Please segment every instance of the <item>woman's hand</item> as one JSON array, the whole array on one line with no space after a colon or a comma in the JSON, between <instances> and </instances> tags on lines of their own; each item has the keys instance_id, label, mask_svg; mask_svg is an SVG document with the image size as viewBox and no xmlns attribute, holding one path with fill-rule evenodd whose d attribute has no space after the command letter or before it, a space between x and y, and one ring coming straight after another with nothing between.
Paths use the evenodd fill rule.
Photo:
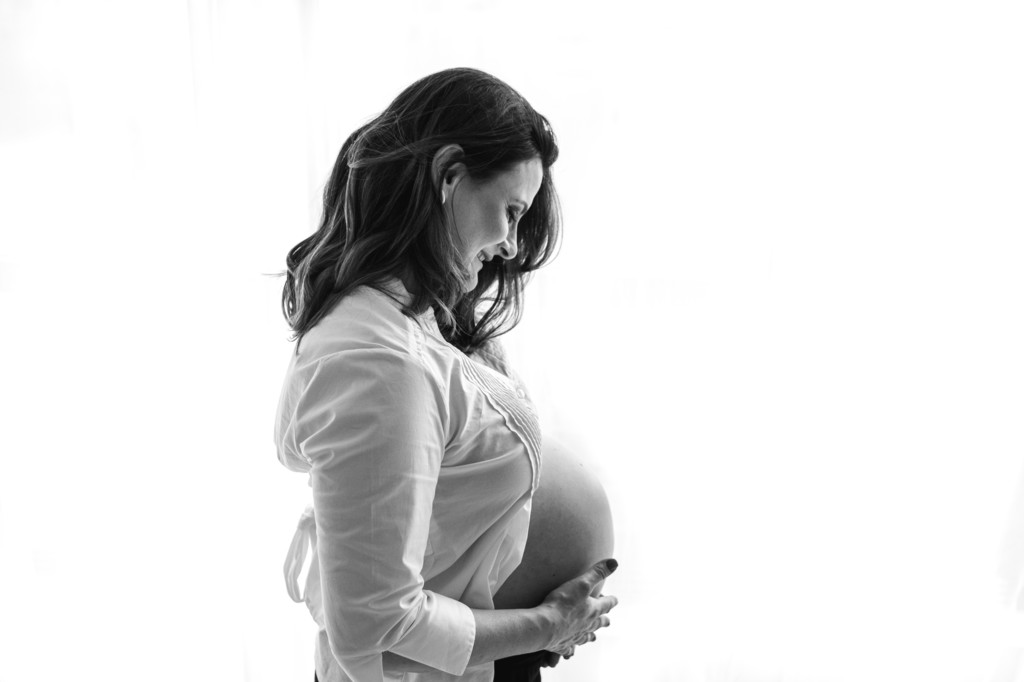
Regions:
<instances>
[{"instance_id":1,"label":"woman's hand","mask_svg":"<svg viewBox=\"0 0 1024 682\"><path fill-rule=\"evenodd\" d=\"M552 652L547 652L547 656L540 662L540 667L555 667L564 655L558 653Z\"/></svg>"},{"instance_id":2,"label":"woman's hand","mask_svg":"<svg viewBox=\"0 0 1024 682\"><path fill-rule=\"evenodd\" d=\"M596 639L595 631L610 624L608 613L617 603L617 598L610 596L590 597L597 588L618 566L614 558L597 563L582 575L565 583L551 592L538 608L548 613L553 627L552 639L545 648L568 658L576 646Z\"/></svg>"}]
</instances>

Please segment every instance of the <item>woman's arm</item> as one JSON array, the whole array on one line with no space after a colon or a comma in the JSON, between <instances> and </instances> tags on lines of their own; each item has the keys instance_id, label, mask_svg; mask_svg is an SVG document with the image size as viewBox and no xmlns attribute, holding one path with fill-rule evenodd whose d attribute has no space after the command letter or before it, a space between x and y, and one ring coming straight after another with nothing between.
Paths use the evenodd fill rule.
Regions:
<instances>
[{"instance_id":1,"label":"woman's arm","mask_svg":"<svg viewBox=\"0 0 1024 682\"><path fill-rule=\"evenodd\" d=\"M325 622L333 655L349 677L374 679L382 663L380 651L389 651L454 675L461 675L468 663L475 637L475 622L469 606L424 588L420 570L426 550L434 495L444 451L447 416L444 391L415 355L385 348L359 348L336 352L320 360L296 401L293 438L309 462L317 531L317 548Z\"/></svg>"},{"instance_id":2,"label":"woman's arm","mask_svg":"<svg viewBox=\"0 0 1024 682\"><path fill-rule=\"evenodd\" d=\"M537 609L518 609L496 610L473 609L476 633L468 667L502 658L540 650L546 647L554 633L553 624ZM384 652L383 659L385 669L400 672L435 672L432 668L392 652Z\"/></svg>"},{"instance_id":3,"label":"woman's arm","mask_svg":"<svg viewBox=\"0 0 1024 682\"><path fill-rule=\"evenodd\" d=\"M567 582L552 591L540 606L530 609L472 610L476 628L476 634L468 665L471 666L521 654L548 649L563 649L570 643L583 643L593 631L610 623L607 614L618 602L614 596L590 597L597 587L617 568L617 563L612 560L598 562L582 575ZM395 671L410 672L428 672L434 669L387 651L384 655L385 667Z\"/></svg>"}]
</instances>

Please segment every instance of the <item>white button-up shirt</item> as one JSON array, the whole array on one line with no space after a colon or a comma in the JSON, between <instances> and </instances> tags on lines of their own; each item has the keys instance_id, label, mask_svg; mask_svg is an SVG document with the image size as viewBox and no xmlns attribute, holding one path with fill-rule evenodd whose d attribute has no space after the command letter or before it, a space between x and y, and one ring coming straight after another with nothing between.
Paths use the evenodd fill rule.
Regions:
<instances>
[{"instance_id":1,"label":"white button-up shirt","mask_svg":"<svg viewBox=\"0 0 1024 682\"><path fill-rule=\"evenodd\" d=\"M467 667L476 632L470 608L493 609L493 595L521 560L529 525L530 501L540 477L540 433L535 410L495 344L470 358L443 340L431 311L412 319L402 314L398 302L382 292L364 286L346 297L302 339L288 369L278 409L276 436L279 459L288 469L308 473L314 502L301 519L285 565L289 592L296 601L305 600L319 627L315 665L321 682L429 682L454 679L491 682L493 663ZM388 650L438 670L431 673L402 673L384 670L381 653ZM303 596L297 582L309 546L313 554ZM396 280L388 286L399 300L408 300L408 294Z\"/></svg>"}]
</instances>

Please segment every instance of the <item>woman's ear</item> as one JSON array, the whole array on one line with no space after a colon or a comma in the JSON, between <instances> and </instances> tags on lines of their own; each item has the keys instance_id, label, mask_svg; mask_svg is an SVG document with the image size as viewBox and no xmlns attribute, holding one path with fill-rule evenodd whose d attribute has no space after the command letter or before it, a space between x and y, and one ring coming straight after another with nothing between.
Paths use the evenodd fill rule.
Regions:
<instances>
[{"instance_id":1,"label":"woman's ear","mask_svg":"<svg viewBox=\"0 0 1024 682\"><path fill-rule=\"evenodd\" d=\"M440 194L439 199L443 202L450 196L455 184L459 181L466 172L466 166L457 160L464 154L460 145L450 144L442 147L435 153L432 163L432 177L434 185Z\"/></svg>"}]
</instances>

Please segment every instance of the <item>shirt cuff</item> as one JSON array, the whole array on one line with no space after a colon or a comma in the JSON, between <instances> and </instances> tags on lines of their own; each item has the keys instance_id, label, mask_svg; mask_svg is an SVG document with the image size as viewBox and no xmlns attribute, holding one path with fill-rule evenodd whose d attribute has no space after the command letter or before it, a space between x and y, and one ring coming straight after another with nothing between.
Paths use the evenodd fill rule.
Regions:
<instances>
[{"instance_id":1,"label":"shirt cuff","mask_svg":"<svg viewBox=\"0 0 1024 682\"><path fill-rule=\"evenodd\" d=\"M470 608L461 602L429 590L423 590L423 599L420 616L414 625L390 651L452 675L462 675L467 668L475 639L475 620Z\"/></svg>"}]
</instances>

